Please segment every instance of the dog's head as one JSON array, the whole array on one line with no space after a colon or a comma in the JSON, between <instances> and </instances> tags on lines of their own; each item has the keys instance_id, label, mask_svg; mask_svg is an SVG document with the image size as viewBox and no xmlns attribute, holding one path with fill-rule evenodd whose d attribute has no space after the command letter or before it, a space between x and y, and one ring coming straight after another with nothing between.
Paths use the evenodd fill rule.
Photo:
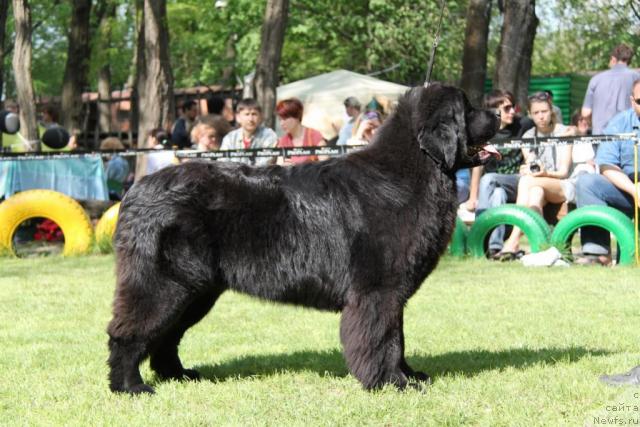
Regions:
<instances>
[{"instance_id":1,"label":"dog's head","mask_svg":"<svg viewBox=\"0 0 640 427\"><path fill-rule=\"evenodd\" d=\"M500 117L493 111L477 109L472 106L463 92L457 88L434 83L425 88L419 87L412 89L409 95L411 99L413 132L422 150L437 163L440 168L447 172L453 172L462 168L472 167L484 164L492 157L501 158L496 149L487 143L499 129Z\"/></svg>"}]
</instances>

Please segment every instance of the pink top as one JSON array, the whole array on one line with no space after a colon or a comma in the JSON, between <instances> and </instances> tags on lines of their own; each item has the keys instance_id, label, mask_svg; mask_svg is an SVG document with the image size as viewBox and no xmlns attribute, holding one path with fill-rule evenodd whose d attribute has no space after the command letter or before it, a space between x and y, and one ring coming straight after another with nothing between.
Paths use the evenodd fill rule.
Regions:
<instances>
[{"instance_id":1,"label":"pink top","mask_svg":"<svg viewBox=\"0 0 640 427\"><path fill-rule=\"evenodd\" d=\"M321 146L324 139L322 135L319 131L309 128L303 127L303 143L302 147L314 147ZM277 147L282 148L294 148L292 137L291 135L287 133L278 140ZM289 159L295 164L298 164L313 161L317 161L318 157L314 154L309 156L293 156Z\"/></svg>"}]
</instances>

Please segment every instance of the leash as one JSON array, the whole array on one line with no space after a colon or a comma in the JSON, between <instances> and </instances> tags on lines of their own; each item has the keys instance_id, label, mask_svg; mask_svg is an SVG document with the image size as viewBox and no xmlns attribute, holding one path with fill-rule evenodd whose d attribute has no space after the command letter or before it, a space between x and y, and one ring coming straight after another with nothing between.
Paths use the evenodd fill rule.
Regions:
<instances>
[{"instance_id":1,"label":"leash","mask_svg":"<svg viewBox=\"0 0 640 427\"><path fill-rule=\"evenodd\" d=\"M424 84L424 88L429 86L436 53L437 47L439 43L440 34L446 2L443 0L441 3L441 9L438 26L436 32L433 43L430 58L427 69L427 72Z\"/></svg>"}]
</instances>

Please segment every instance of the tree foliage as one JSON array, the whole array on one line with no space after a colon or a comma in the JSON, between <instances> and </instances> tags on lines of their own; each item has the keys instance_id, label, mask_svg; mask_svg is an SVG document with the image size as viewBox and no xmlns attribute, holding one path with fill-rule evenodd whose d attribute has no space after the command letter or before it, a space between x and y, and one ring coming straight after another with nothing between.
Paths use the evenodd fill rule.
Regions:
<instances>
[{"instance_id":1,"label":"tree foliage","mask_svg":"<svg viewBox=\"0 0 640 427\"><path fill-rule=\"evenodd\" d=\"M291 0L288 23L280 68L280 82L285 83L340 68L365 73L377 73L380 78L405 84L420 84L424 79L439 15L439 0ZM211 85L222 82L225 71L233 73L232 84L255 70L266 0L226 0L226 7L215 7L215 0L167 0L170 41L170 54L176 87L192 86L200 82ZM620 41L639 47L640 0L620 0L587 2L575 0L540 0L535 4L540 23L534 46L532 75L559 74L606 68L610 49ZM33 33L33 79L36 95L60 96L67 51L67 36L71 12L69 0L33 1L32 7ZM132 11L134 0L94 0L94 6L108 1L117 3L117 13L110 21L108 49L103 44L104 28L92 34L89 82L91 88L96 91L99 70L106 63L110 64L113 89L122 88L132 74L135 34L135 15ZM445 0L447 5L434 71L433 79L456 83L461 76L463 40L468 1ZM487 74L493 75L502 19L497 7L493 7L488 49ZM4 58L7 97L15 97L10 51ZM13 19L10 13L7 25L7 47L12 46L15 35Z\"/></svg>"},{"instance_id":2,"label":"tree foliage","mask_svg":"<svg viewBox=\"0 0 640 427\"><path fill-rule=\"evenodd\" d=\"M637 50L640 45L640 16L633 11L640 11L640 0L620 0L589 2L574 0L556 0L540 10L541 20L541 28L536 38L533 60L533 73L538 75L553 74L562 74L592 70L599 70L607 68L611 51L618 44L625 43ZM635 64L637 64L640 52L636 52Z\"/></svg>"}]
</instances>

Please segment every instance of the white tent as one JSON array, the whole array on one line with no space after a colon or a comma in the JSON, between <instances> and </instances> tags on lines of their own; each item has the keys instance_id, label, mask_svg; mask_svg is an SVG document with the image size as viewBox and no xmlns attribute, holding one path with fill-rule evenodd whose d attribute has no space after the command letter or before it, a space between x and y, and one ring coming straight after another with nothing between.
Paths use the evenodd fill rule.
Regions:
<instances>
[{"instance_id":1,"label":"white tent","mask_svg":"<svg viewBox=\"0 0 640 427\"><path fill-rule=\"evenodd\" d=\"M303 125L319 130L327 140L335 137L346 116L343 102L347 97L352 96L356 97L364 107L375 97L377 101L381 103L385 109L394 102L409 89L409 87L344 70L334 71L284 85L277 88L277 99L279 100L295 97L301 100L304 106Z\"/></svg>"}]
</instances>

